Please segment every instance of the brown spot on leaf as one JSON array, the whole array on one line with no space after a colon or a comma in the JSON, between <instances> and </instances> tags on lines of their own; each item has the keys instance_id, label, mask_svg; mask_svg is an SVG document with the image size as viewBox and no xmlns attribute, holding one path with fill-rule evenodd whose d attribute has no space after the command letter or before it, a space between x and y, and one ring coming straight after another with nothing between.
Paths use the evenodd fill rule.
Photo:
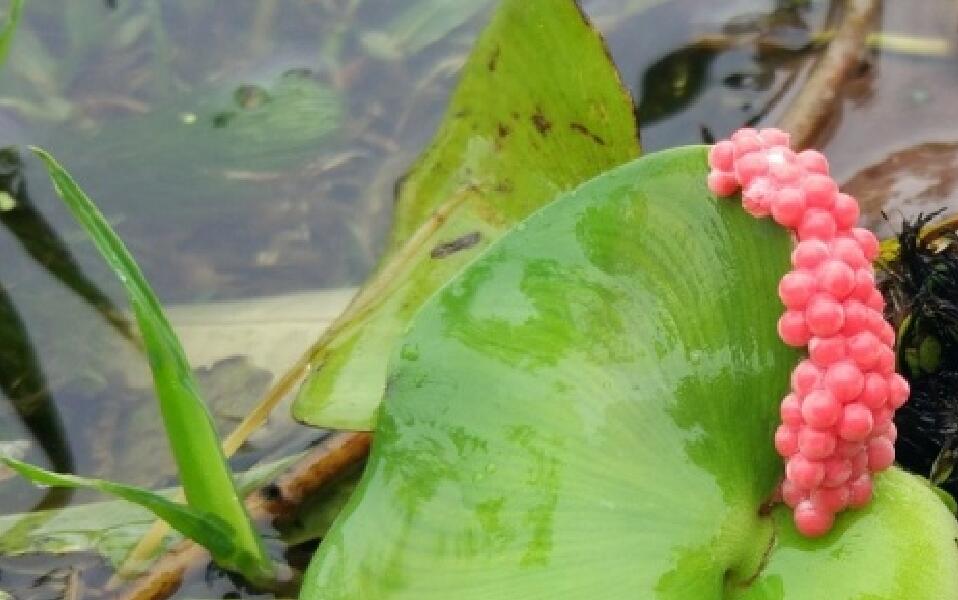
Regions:
<instances>
[{"instance_id":1,"label":"brown spot on leaf","mask_svg":"<svg viewBox=\"0 0 958 600\"><path fill-rule=\"evenodd\" d=\"M499 193L508 193L513 191L514 187L510 180L503 180L496 183L493 189Z\"/></svg>"},{"instance_id":2,"label":"brown spot on leaf","mask_svg":"<svg viewBox=\"0 0 958 600\"><path fill-rule=\"evenodd\" d=\"M552 127L551 122L545 117L540 108L538 108L536 112L531 117L532 122L540 134L544 136L548 134Z\"/></svg>"},{"instance_id":3,"label":"brown spot on leaf","mask_svg":"<svg viewBox=\"0 0 958 600\"><path fill-rule=\"evenodd\" d=\"M504 124L500 122L497 129L499 138L503 138L507 137L510 133L509 127Z\"/></svg>"},{"instance_id":4,"label":"brown spot on leaf","mask_svg":"<svg viewBox=\"0 0 958 600\"><path fill-rule=\"evenodd\" d=\"M464 235L450 241L441 243L435 246L429 256L434 259L441 259L449 256L457 252L473 247L480 241L481 237L480 232L476 231Z\"/></svg>"},{"instance_id":5,"label":"brown spot on leaf","mask_svg":"<svg viewBox=\"0 0 958 600\"><path fill-rule=\"evenodd\" d=\"M574 123L570 123L570 129L581 134L586 136L592 139L596 144L605 146L605 140L599 136L595 134L590 130L583 124L576 122L572 122Z\"/></svg>"}]
</instances>

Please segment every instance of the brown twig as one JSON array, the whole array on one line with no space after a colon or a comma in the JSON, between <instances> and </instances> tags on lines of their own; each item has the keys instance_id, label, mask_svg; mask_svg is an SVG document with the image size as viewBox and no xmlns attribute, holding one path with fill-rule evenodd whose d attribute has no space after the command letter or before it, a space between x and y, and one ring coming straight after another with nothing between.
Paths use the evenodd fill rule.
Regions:
<instances>
[{"instance_id":1,"label":"brown twig","mask_svg":"<svg viewBox=\"0 0 958 600\"><path fill-rule=\"evenodd\" d=\"M275 483L249 496L246 505L251 517L258 522L265 522L275 517L290 513L310 494L332 480L348 468L364 460L367 455L372 438L371 434L363 432L344 432L330 435ZM134 582L118 596L122 600L160 600L174 593L187 575L205 567L210 561L210 554L199 545L187 540L174 547L145 575Z\"/></svg>"},{"instance_id":2,"label":"brown twig","mask_svg":"<svg viewBox=\"0 0 958 600\"><path fill-rule=\"evenodd\" d=\"M827 49L819 60L810 76L780 120L779 127L791 133L793 148L807 148L816 134L822 129L832 112L841 85L854 70L863 54L873 22L880 6L879 0L847 0L842 21Z\"/></svg>"}]
</instances>

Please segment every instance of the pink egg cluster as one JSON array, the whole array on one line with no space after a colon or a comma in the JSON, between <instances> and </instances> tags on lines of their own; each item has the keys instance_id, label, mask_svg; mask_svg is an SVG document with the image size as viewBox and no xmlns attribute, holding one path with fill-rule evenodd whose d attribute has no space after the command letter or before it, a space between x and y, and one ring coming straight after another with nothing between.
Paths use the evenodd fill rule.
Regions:
<instances>
[{"instance_id":1,"label":"pink egg cluster","mask_svg":"<svg viewBox=\"0 0 958 600\"><path fill-rule=\"evenodd\" d=\"M781 279L778 292L786 310L778 322L778 335L789 346L806 347L809 355L796 366L791 376L791 392L781 401L781 423L775 434L775 447L786 462L785 477L779 489L780 498L793 509L796 528L806 536L821 536L832 528L835 514L849 507L858 508L871 501L873 473L886 469L894 462L896 431L892 415L908 399L909 387L905 379L895 372L894 329L883 317L884 299L876 287L872 262L878 254L878 241L870 231L855 226L860 210L856 199L839 191L825 157L815 150L791 151L788 134L777 129L743 129L710 148L708 186L718 196L729 196L741 189L744 209L757 218L769 217L796 234L798 242L791 256L792 270Z\"/></svg>"}]
</instances>

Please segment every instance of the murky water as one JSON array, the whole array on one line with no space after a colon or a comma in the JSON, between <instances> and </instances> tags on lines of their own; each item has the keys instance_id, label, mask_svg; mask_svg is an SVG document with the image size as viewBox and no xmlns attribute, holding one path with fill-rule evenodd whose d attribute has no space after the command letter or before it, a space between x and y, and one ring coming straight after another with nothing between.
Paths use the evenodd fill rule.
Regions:
<instances>
[{"instance_id":1,"label":"murky water","mask_svg":"<svg viewBox=\"0 0 958 600\"><path fill-rule=\"evenodd\" d=\"M262 0L78 1L31 0L9 61L0 72L0 149L0 186L17 200L0 208L0 382L6 401L0 404L0 442L24 440L25 459L48 466L154 487L175 482L141 357L124 338L123 293L56 199L43 171L21 145L42 144L69 168L116 226L179 323L196 323L191 310L215 316L213 302L240 301L230 312L247 299L358 285L375 263L389 225L394 185L430 139L466 54L492 1ZM816 54L815 35L832 26L836 14L825 1L739 0L717 4L700 0L585 0L639 106L645 151L722 137L744 123L772 124L802 84ZM887 0L882 13L882 30L934 43L873 50L841 93L841 103L817 144L829 154L836 174L866 204L866 223L887 235L879 210L892 216L954 205L958 156L958 72L955 68L958 16L952 2ZM216 362L216 358L244 355L249 338L230 337L214 326L195 334L192 348L222 428L228 429L312 335L306 326L273 343L284 350ZM0 515L91 500L86 494L46 493L12 478L0 481ZM239 467L304 446L316 435L278 419L235 460ZM0 561L0 585L51 590L67 568L29 557ZM334 312L343 300L301 293L283 308L305 315ZM184 597L232 592L230 581L214 576L186 587ZM79 559L90 587L102 582L103 564L87 555Z\"/></svg>"}]
</instances>

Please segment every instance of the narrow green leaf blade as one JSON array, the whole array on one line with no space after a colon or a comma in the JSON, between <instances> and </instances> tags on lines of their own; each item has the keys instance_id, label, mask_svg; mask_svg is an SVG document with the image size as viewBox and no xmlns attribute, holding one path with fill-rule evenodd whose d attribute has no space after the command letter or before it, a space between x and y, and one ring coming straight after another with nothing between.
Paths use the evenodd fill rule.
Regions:
<instances>
[{"instance_id":1,"label":"narrow green leaf blade","mask_svg":"<svg viewBox=\"0 0 958 600\"><path fill-rule=\"evenodd\" d=\"M388 356L413 315L431 295L513 225L558 194L601 172L636 157L640 153L633 105L601 40L573 0L502 0L492 21L475 45L437 135L400 188L389 247L379 270L367 283L347 311L318 343L309 363L315 368L297 396L293 416L309 425L346 429L371 429L383 393Z\"/></svg>"},{"instance_id":2,"label":"narrow green leaf blade","mask_svg":"<svg viewBox=\"0 0 958 600\"><path fill-rule=\"evenodd\" d=\"M6 21L0 29L0 66L1 68L6 59L17 27L21 18L24 0L10 0L9 9Z\"/></svg>"},{"instance_id":3,"label":"narrow green leaf blade","mask_svg":"<svg viewBox=\"0 0 958 600\"><path fill-rule=\"evenodd\" d=\"M47 486L90 489L112 495L147 509L186 537L207 548L219 563L229 568L240 570L254 566L256 557L245 553L233 541L234 532L228 524L214 515L208 514L174 502L157 492L97 479L54 473L8 457L0 457L0 461L24 477L38 484Z\"/></svg>"},{"instance_id":4,"label":"narrow green leaf blade","mask_svg":"<svg viewBox=\"0 0 958 600\"><path fill-rule=\"evenodd\" d=\"M217 515L225 520L234 531L233 542L246 553L260 558L260 573L245 573L251 576L260 576L271 570L269 559L240 499L224 456L210 415L201 397L185 354L156 297L132 256L96 207L67 172L44 149L32 148L45 164L57 191L71 212L92 239L99 251L125 287L145 346L164 423L188 503L199 512Z\"/></svg>"},{"instance_id":5,"label":"narrow green leaf blade","mask_svg":"<svg viewBox=\"0 0 958 600\"><path fill-rule=\"evenodd\" d=\"M417 315L396 351L367 469L356 494L327 535L306 575L303 600L573 600L584 599L726 600L749 594L749 600L935 600L958 597L958 552L955 522L926 486L894 472L880 477L876 501L867 509L842 515L836 535L819 540L796 540L783 510L770 517L762 509L781 477L782 466L773 446L779 403L799 354L779 341L775 327L782 308L775 289L790 265L791 237L774 223L752 219L737 202L715 198L706 189L706 149L699 147L659 152L600 175L530 216L434 296ZM926 542L930 569L910 570L917 562L909 553ZM783 589L764 585L766 564L784 579ZM890 572L897 586L886 588L871 581L879 569ZM830 578L816 583L819 566Z\"/></svg>"}]
</instances>

